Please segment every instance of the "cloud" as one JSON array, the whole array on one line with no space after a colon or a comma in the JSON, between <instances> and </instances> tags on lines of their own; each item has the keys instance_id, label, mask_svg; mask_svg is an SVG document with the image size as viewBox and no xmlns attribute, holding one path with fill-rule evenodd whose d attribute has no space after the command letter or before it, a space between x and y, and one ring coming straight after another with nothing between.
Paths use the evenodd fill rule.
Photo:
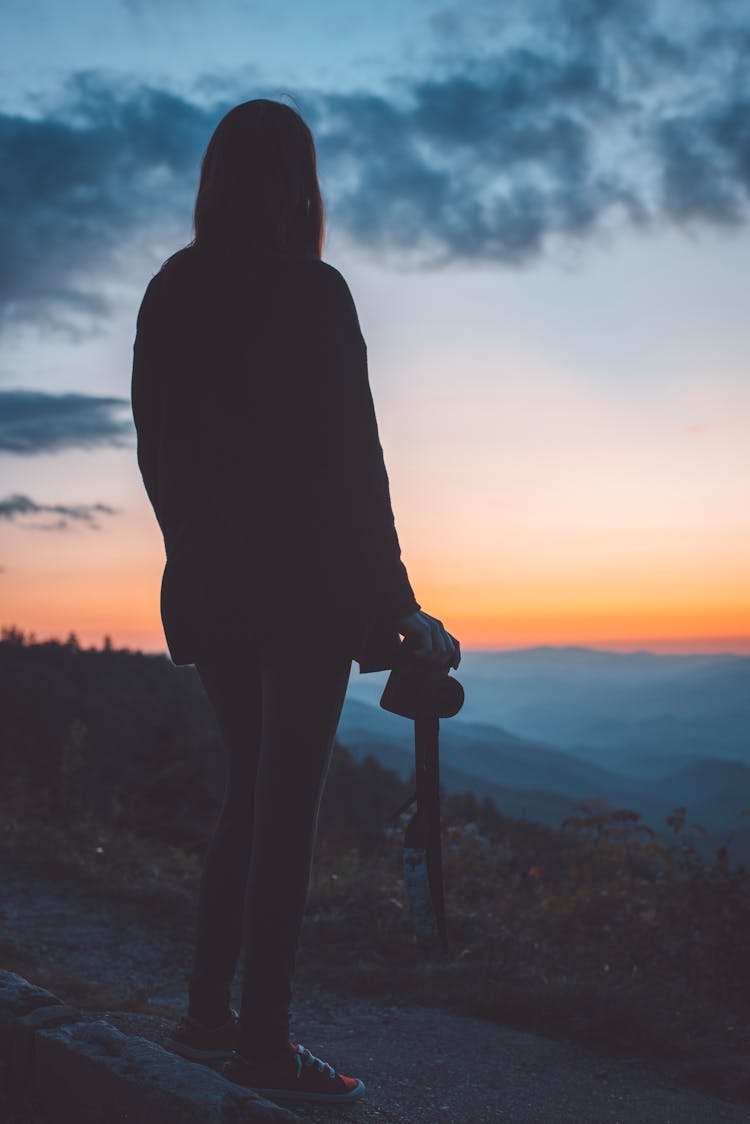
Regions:
<instances>
[{"instance_id":1,"label":"cloud","mask_svg":"<svg viewBox=\"0 0 750 1124\"><path fill-rule=\"evenodd\" d=\"M746 215L746 197L750 190L750 89L746 97L709 107L697 115L675 114L657 124L653 131L661 165L661 202L664 210L680 221L710 217L714 222L730 226L739 224Z\"/></svg>"},{"instance_id":2,"label":"cloud","mask_svg":"<svg viewBox=\"0 0 750 1124\"><path fill-rule=\"evenodd\" d=\"M104 445L126 446L132 444L133 432L132 413L123 420L114 415L131 406L128 399L72 393L56 394L19 388L0 390L0 452L27 455L54 452L69 448L92 448Z\"/></svg>"},{"instance_id":3,"label":"cloud","mask_svg":"<svg viewBox=\"0 0 750 1124\"><path fill-rule=\"evenodd\" d=\"M750 18L743 4L621 0L536 0L531 4L447 6L425 13L425 21L444 46L428 77L395 78L386 92L296 91L295 100L315 131L330 225L373 250L425 268L482 261L505 267L533 263L560 238L577 245L613 224L737 225L746 221L750 185L750 86L745 58L750 37ZM64 314L100 317L111 310L101 281L116 275L133 234L185 228L190 221L201 156L218 119L236 102L277 92L208 76L196 82L194 99L88 69L70 75L59 98L34 117L0 114L0 150L7 173L0 182L0 326L32 319L52 324Z\"/></svg>"},{"instance_id":4,"label":"cloud","mask_svg":"<svg viewBox=\"0 0 750 1124\"><path fill-rule=\"evenodd\" d=\"M316 132L323 165L329 168L336 218L362 243L391 250L414 251L420 264L442 265L454 260L486 260L515 266L538 256L552 233L580 237L593 227L606 208L619 204L636 220L645 213L636 189L615 172L597 166L592 149L592 123L618 113L618 100L592 64L577 59L559 62L522 48L476 69L474 73L414 83L405 106L371 95L330 96L317 111ZM344 189L337 185L340 167L350 170Z\"/></svg>"},{"instance_id":5,"label":"cloud","mask_svg":"<svg viewBox=\"0 0 750 1124\"><path fill-rule=\"evenodd\" d=\"M0 181L0 327L24 320L60 324L60 313L82 313L92 318L112 311L110 302L95 279L116 275L122 249L130 234L174 208L174 214L188 197L201 147L214 123L212 114L168 92L81 70L68 77L60 102L36 118L0 113L0 151L5 172Z\"/></svg>"},{"instance_id":6,"label":"cloud","mask_svg":"<svg viewBox=\"0 0 750 1124\"><path fill-rule=\"evenodd\" d=\"M49 531L65 530L80 523L93 530L101 529L95 518L96 514L118 514L117 509L101 503L70 505L57 504L53 505L35 503L27 496L20 494L14 494L0 501L0 519L11 521L28 516L48 512L61 517L50 523L24 523L25 528Z\"/></svg>"}]
</instances>

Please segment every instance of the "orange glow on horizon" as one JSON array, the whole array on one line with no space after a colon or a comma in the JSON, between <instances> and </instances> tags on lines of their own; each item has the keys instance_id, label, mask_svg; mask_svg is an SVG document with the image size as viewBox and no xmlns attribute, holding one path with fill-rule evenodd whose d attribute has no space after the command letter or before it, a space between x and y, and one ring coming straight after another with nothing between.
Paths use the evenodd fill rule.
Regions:
<instances>
[{"instance_id":1,"label":"orange glow on horizon","mask_svg":"<svg viewBox=\"0 0 750 1124\"><path fill-rule=\"evenodd\" d=\"M642 649L658 652L729 652L750 655L750 604L745 577L745 552L721 560L721 575L694 556L681 569L665 560L649 567L643 562L600 561L585 552L577 568L564 552L529 551L525 558L509 545L499 565L479 556L469 572L457 557L455 563L437 562L429 549L405 551L412 582L423 609L442 620L446 628L460 640L463 650L502 650L542 646L583 646L622 651ZM150 523L146 536L98 538L99 554L82 559L80 542L61 542L58 552L30 554L27 566L9 569L1 576L4 595L1 623L42 639L65 639L73 631L83 647L100 647L108 634L114 646L152 652L166 651L159 613L159 596L164 551Z\"/></svg>"},{"instance_id":2,"label":"orange glow on horizon","mask_svg":"<svg viewBox=\"0 0 750 1124\"><path fill-rule=\"evenodd\" d=\"M483 619L445 614L440 617L448 630L460 640L463 652L482 650L493 651L547 646L556 647L586 647L612 651L647 651L678 654L703 653L750 655L750 615L740 622L735 615L683 618L665 612L660 618L644 614L627 616L613 612L607 616L589 617L569 613L536 617L519 615ZM44 614L31 611L3 618L2 628L16 627L38 642L53 639L64 641L71 631L75 633L82 647L102 647L105 634L109 636L114 647L154 653L167 651L157 611L157 618L140 597L117 613L106 613L101 604L99 613L91 603L87 612L73 612L62 603L48 605ZM737 631L738 623L745 631Z\"/></svg>"}]
</instances>

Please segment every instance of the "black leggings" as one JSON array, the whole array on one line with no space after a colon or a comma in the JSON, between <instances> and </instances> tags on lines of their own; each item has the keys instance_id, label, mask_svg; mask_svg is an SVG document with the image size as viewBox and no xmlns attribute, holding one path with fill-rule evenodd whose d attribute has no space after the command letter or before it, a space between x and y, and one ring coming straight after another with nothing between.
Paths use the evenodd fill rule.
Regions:
<instances>
[{"instance_id":1,"label":"black leggings","mask_svg":"<svg viewBox=\"0 0 750 1124\"><path fill-rule=\"evenodd\" d=\"M206 858L200 886L193 968L189 980L189 1014L210 1026L228 1018L231 988L241 949L243 978L237 1051L247 1058L268 1056L287 1048L290 1032L290 1009L295 959L309 886L322 795L351 670L352 657L337 647L304 649L304 628L301 641L289 641L286 654L269 642L239 657L226 649L196 661L196 667L218 721L227 757L226 791Z\"/></svg>"}]
</instances>

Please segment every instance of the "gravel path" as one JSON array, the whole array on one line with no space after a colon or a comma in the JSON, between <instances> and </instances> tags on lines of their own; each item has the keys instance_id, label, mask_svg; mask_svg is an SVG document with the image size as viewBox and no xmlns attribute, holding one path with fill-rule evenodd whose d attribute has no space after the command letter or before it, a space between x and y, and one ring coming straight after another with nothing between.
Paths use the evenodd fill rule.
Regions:
<instances>
[{"instance_id":1,"label":"gravel path","mask_svg":"<svg viewBox=\"0 0 750 1124\"><path fill-rule=\"evenodd\" d=\"M293 1107L301 1118L314 1124L331 1121L394 1124L640 1124L750 1124L750 1110L691 1091L658 1075L638 1060L612 1060L572 1044L489 1022L407 1003L391 1004L335 993L297 975L292 1013L292 1036L343 1072L361 1077L368 1089L363 1101L350 1107ZM53 972L63 982L51 990L75 1003L77 981L101 980L115 999L136 995L178 1015L184 1010L186 978L190 962L190 934L137 903L103 900L76 884L7 870L0 873L0 966L14 968L34 981L34 973ZM154 1014L132 1014L112 1009L102 1015L123 1031L161 1041L171 1022Z\"/></svg>"}]
</instances>

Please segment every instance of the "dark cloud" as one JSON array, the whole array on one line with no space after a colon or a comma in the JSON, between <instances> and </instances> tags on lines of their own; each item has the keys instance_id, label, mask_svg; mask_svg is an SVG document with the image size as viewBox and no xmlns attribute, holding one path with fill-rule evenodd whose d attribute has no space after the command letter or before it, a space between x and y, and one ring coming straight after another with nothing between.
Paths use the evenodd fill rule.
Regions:
<instances>
[{"instance_id":1,"label":"dark cloud","mask_svg":"<svg viewBox=\"0 0 750 1124\"><path fill-rule=\"evenodd\" d=\"M14 494L0 501L0 519L11 521L48 512L58 516L53 522L43 523L22 523L25 528L48 531L66 530L73 526L82 525L94 530L102 529L96 520L96 514L118 514L117 509L101 503L69 505L59 504L38 504L23 494Z\"/></svg>"},{"instance_id":2,"label":"dark cloud","mask_svg":"<svg viewBox=\"0 0 750 1124\"><path fill-rule=\"evenodd\" d=\"M129 399L72 393L56 394L19 388L0 390L0 452L30 455L53 452L75 447L92 448L104 445L130 445L133 438L133 425ZM128 415L124 418L117 416L127 409Z\"/></svg>"},{"instance_id":3,"label":"dark cloud","mask_svg":"<svg viewBox=\"0 0 750 1124\"><path fill-rule=\"evenodd\" d=\"M215 116L170 93L82 71L69 76L59 103L37 118L0 113L0 150L4 172L0 182L0 327L23 319L62 323L61 313L70 312L96 316L111 311L110 302L95 282L95 275L117 277L120 252L130 233L186 201L200 155Z\"/></svg>"},{"instance_id":4,"label":"dark cloud","mask_svg":"<svg viewBox=\"0 0 750 1124\"><path fill-rule=\"evenodd\" d=\"M555 232L582 236L608 206L621 205L634 218L644 209L635 189L619 175L598 169L592 156L592 122L618 113L618 100L589 61L573 60L557 62L525 49L507 52L502 60L476 68L476 73L415 83L405 106L380 97L360 95L332 96L315 105L315 129L323 167L330 169L329 186L334 198L335 217L361 242L402 251L414 249L424 263L441 264L454 259L485 259L516 265L542 252L545 238ZM348 173L343 191L336 182L341 167Z\"/></svg>"},{"instance_id":5,"label":"dark cloud","mask_svg":"<svg viewBox=\"0 0 750 1124\"><path fill-rule=\"evenodd\" d=\"M654 130L662 165L662 201L665 208L680 218L700 218L709 213L717 222L733 225L743 220L746 198L750 191L750 88L747 96L709 106L700 113L689 115L684 113L670 117Z\"/></svg>"},{"instance_id":6,"label":"dark cloud","mask_svg":"<svg viewBox=\"0 0 750 1124\"><path fill-rule=\"evenodd\" d=\"M429 77L395 82L388 94L305 91L295 101L315 130L330 225L375 250L424 267L479 260L506 265L526 264L545 252L554 236L581 241L607 223L744 223L750 186L750 89L746 62L750 23L746 8L727 0L711 7L684 0L683 7L640 0L537 0L513 9L525 28L525 39L503 38L508 17L493 4L444 7L425 16L433 30L477 44L479 26L487 30L480 55L453 58ZM0 325L36 318L54 321L64 311L100 316L110 310L100 281L119 275L122 248L135 231L189 228L200 159L215 123L234 103L255 96L281 97L277 91L203 82L203 102L85 70L70 77L59 100L34 118L0 114L0 148L6 173L0 183Z\"/></svg>"}]
</instances>

